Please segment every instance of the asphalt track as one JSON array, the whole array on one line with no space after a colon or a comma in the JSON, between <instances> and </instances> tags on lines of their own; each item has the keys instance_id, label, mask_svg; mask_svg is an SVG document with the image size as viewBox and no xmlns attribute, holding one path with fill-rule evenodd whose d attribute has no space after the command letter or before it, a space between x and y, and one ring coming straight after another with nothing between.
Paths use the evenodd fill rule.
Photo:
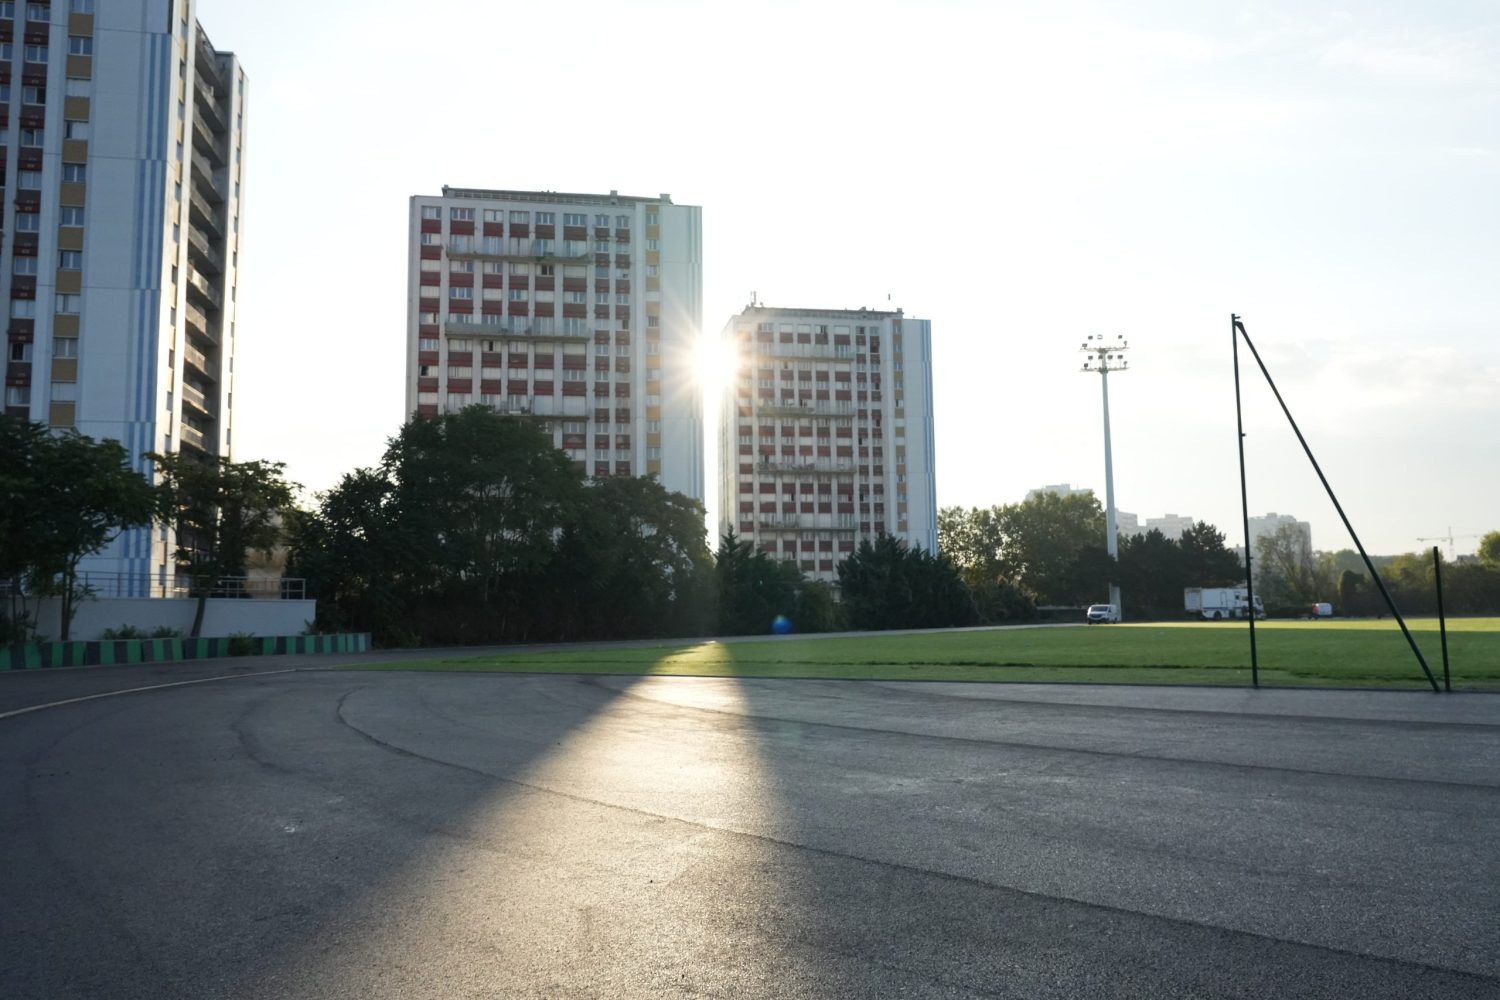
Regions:
<instances>
[{"instance_id":1,"label":"asphalt track","mask_svg":"<svg viewBox=\"0 0 1500 1000\"><path fill-rule=\"evenodd\" d=\"M1500 997L1500 696L1387 693L306 671L265 674L297 664L264 659L0 677L0 995L8 998L1109 997ZM183 680L205 681L125 694L116 691Z\"/></svg>"}]
</instances>

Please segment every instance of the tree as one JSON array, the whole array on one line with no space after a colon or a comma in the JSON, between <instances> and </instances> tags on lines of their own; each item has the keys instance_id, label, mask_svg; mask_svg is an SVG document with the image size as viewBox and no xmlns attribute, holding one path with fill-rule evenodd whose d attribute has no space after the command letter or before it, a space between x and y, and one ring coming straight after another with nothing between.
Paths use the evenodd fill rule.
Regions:
<instances>
[{"instance_id":1,"label":"tree","mask_svg":"<svg viewBox=\"0 0 1500 1000\"><path fill-rule=\"evenodd\" d=\"M741 540L731 531L721 536L715 559L715 576L717 584L718 632L727 635L767 634L777 616L786 616L797 626L798 587L803 577L793 562L774 559L763 549L751 542Z\"/></svg>"},{"instance_id":2,"label":"tree","mask_svg":"<svg viewBox=\"0 0 1500 1000\"><path fill-rule=\"evenodd\" d=\"M1244 580L1244 568L1238 553L1226 545L1224 533L1208 522L1198 521L1185 530L1178 542L1181 553L1181 565L1185 580L1183 586L1221 587L1234 585Z\"/></svg>"},{"instance_id":3,"label":"tree","mask_svg":"<svg viewBox=\"0 0 1500 1000\"><path fill-rule=\"evenodd\" d=\"M1500 570L1500 530L1487 532L1480 540L1478 548L1478 556L1482 565L1490 569Z\"/></svg>"},{"instance_id":4,"label":"tree","mask_svg":"<svg viewBox=\"0 0 1500 1000\"><path fill-rule=\"evenodd\" d=\"M1039 603L1069 605L1088 604L1108 583L1107 574L1099 579L1081 578L1078 570L1083 566L1098 569L1093 560L1080 561L1079 557L1088 547L1101 545L1105 531L1105 519L1098 500L1090 493L1062 496L1051 493L1042 493L1023 502L999 508L997 513L1000 529L1005 539L1004 564L1014 576L1015 582L1036 595Z\"/></svg>"},{"instance_id":5,"label":"tree","mask_svg":"<svg viewBox=\"0 0 1500 1000\"><path fill-rule=\"evenodd\" d=\"M176 557L180 567L185 567L190 581L190 594L198 599L190 636L196 638L200 635L208 598L224 578L243 575L248 551L270 552L283 538L283 520L292 507L294 486L284 479L284 464L261 461L237 463L210 456L202 460L182 453L167 454L151 453L148 457L156 464L165 491L167 516L176 524L178 535Z\"/></svg>"},{"instance_id":6,"label":"tree","mask_svg":"<svg viewBox=\"0 0 1500 1000\"><path fill-rule=\"evenodd\" d=\"M60 598L60 639L68 641L78 602L92 591L78 581L78 566L83 558L106 547L122 530L149 524L160 511L160 494L143 475L129 467L126 449L114 440L97 441L72 430L50 432L44 425L0 417L0 506L0 569L15 596L27 589ZM12 600L11 624L23 626L27 616L23 606L17 611Z\"/></svg>"},{"instance_id":7,"label":"tree","mask_svg":"<svg viewBox=\"0 0 1500 1000\"><path fill-rule=\"evenodd\" d=\"M1268 606L1306 605L1325 600L1334 589L1330 563L1324 563L1315 558L1305 534L1294 524L1282 524L1275 531L1256 539L1256 558L1260 564L1255 581L1264 595L1264 603Z\"/></svg>"},{"instance_id":8,"label":"tree","mask_svg":"<svg viewBox=\"0 0 1500 1000\"><path fill-rule=\"evenodd\" d=\"M708 625L708 610L702 605L700 585L710 568L702 503L668 490L651 478L611 477L599 479L583 490L578 506L558 539L558 558L553 562L552 585L559 607L573 609L567 628L572 634L602 636L654 636L697 633Z\"/></svg>"},{"instance_id":9,"label":"tree","mask_svg":"<svg viewBox=\"0 0 1500 1000\"><path fill-rule=\"evenodd\" d=\"M951 561L944 556L931 554L919 546L909 546L884 533L872 543L866 538L856 552L837 566L841 589L850 627L858 629L943 628L975 624L977 617L973 596Z\"/></svg>"}]
</instances>

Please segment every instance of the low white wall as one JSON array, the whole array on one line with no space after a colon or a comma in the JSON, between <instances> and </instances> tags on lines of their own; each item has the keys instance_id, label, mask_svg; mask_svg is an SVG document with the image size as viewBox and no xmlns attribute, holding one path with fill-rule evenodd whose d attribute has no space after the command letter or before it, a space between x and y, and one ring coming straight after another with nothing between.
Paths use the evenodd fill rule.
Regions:
<instances>
[{"instance_id":1,"label":"low white wall","mask_svg":"<svg viewBox=\"0 0 1500 1000\"><path fill-rule=\"evenodd\" d=\"M81 602L77 607L70 635L73 640L100 640L105 629L131 625L146 633L163 626L180 630L183 636L189 635L198 602L190 598L101 598ZM316 600L246 599L208 599L201 633L202 637L220 637L242 632L263 636L298 635L308 628L316 613ZM38 633L55 640L61 638L60 602L54 599L38 601Z\"/></svg>"}]
</instances>

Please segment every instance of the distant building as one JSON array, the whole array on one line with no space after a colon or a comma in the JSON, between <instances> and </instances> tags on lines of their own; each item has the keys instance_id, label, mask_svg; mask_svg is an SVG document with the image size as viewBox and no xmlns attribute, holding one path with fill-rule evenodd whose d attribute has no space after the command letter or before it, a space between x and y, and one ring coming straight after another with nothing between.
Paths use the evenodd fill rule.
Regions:
<instances>
[{"instance_id":1,"label":"distant building","mask_svg":"<svg viewBox=\"0 0 1500 1000\"><path fill-rule=\"evenodd\" d=\"M863 542L887 533L933 552L937 550L930 322L895 312L776 308L754 305L728 320L722 336L737 358L737 376L723 400L719 454L721 531L733 530L817 579L836 582L836 566Z\"/></svg>"},{"instance_id":2,"label":"distant building","mask_svg":"<svg viewBox=\"0 0 1500 1000\"><path fill-rule=\"evenodd\" d=\"M1157 530L1166 538L1170 540L1180 540L1183 534L1192 527L1196 520L1193 516L1169 513L1157 518L1148 518L1146 522L1146 531Z\"/></svg>"},{"instance_id":3,"label":"distant building","mask_svg":"<svg viewBox=\"0 0 1500 1000\"><path fill-rule=\"evenodd\" d=\"M1271 512L1266 515L1248 518L1249 540L1253 556L1258 539L1275 533L1284 525L1294 525L1303 537L1306 551L1312 552L1311 530L1309 522L1299 521L1293 516Z\"/></svg>"},{"instance_id":4,"label":"distant building","mask_svg":"<svg viewBox=\"0 0 1500 1000\"><path fill-rule=\"evenodd\" d=\"M1045 494L1051 494L1066 497L1077 495L1092 495L1094 491L1090 488L1074 488L1068 483L1048 485L1029 491L1026 500L1032 500Z\"/></svg>"},{"instance_id":5,"label":"distant building","mask_svg":"<svg viewBox=\"0 0 1500 1000\"><path fill-rule=\"evenodd\" d=\"M1116 516L1117 536L1129 536L1142 534L1137 514L1116 510Z\"/></svg>"}]
</instances>

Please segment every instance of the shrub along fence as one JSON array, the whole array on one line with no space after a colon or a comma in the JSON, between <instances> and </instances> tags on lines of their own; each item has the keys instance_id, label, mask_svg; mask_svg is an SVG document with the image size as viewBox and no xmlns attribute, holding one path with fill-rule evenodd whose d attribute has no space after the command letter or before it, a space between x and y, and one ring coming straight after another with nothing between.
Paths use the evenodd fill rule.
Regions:
<instances>
[{"instance_id":1,"label":"shrub along fence","mask_svg":"<svg viewBox=\"0 0 1500 1000\"><path fill-rule=\"evenodd\" d=\"M121 665L214 658L228 656L367 652L371 647L369 633L339 633L335 634L260 637L247 635L191 639L176 638L25 643L0 646L0 670L43 669L53 667L94 665Z\"/></svg>"}]
</instances>

